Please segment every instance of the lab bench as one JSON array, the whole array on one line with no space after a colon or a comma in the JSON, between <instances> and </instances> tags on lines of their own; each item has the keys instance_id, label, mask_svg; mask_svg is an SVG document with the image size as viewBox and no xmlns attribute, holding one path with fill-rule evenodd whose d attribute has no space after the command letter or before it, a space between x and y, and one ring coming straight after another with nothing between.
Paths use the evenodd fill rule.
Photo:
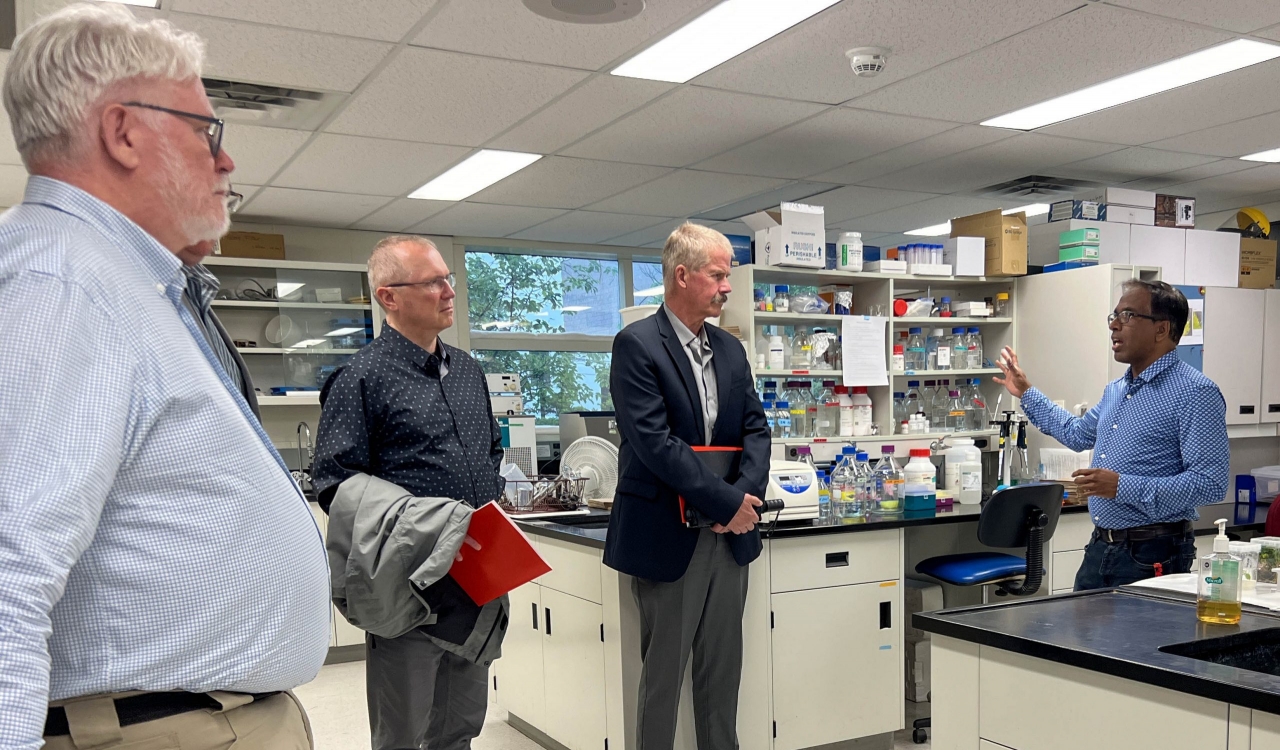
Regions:
<instances>
[{"instance_id":1,"label":"lab bench","mask_svg":"<svg viewBox=\"0 0 1280 750\"><path fill-rule=\"evenodd\" d=\"M876 517L858 525L784 525L765 530L763 554L750 568L747 604L743 620L744 656L739 709L739 742L743 750L794 750L859 739L859 747L892 747L892 733L905 725L904 579L925 556L978 549L974 527L980 506L955 505L951 510ZM549 738L571 750L634 749L636 694L640 672L639 617L628 578L602 564L608 514L598 512L569 522L531 521L520 523L554 571L511 593L511 625L492 675L495 700L510 716L510 723L537 739ZM1085 506L1067 506L1047 547L1045 594L1069 591L1093 527ZM1226 513L1234 531L1261 531L1267 507L1237 515L1225 504L1202 508L1197 530L1209 533L1212 520ZM691 697L687 677L681 703L676 750L695 750ZM947 606L982 594L947 587Z\"/></svg>"}]
</instances>

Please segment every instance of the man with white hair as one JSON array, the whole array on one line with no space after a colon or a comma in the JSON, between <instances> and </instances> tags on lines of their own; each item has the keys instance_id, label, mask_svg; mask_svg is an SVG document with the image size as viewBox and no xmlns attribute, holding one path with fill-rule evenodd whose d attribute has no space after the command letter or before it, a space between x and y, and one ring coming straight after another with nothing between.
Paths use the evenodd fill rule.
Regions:
<instances>
[{"instance_id":1,"label":"man with white hair","mask_svg":"<svg viewBox=\"0 0 1280 750\"><path fill-rule=\"evenodd\" d=\"M671 750L674 744L679 698L686 665L692 653L695 730L699 750L737 750L737 705L742 663L742 618L745 607L749 565L761 552L757 510L767 482L771 438L743 348L735 338L705 321L719 316L730 292L731 248L724 234L687 222L671 233L663 249L664 304L653 316L629 325L614 338L610 381L620 436L619 477L605 545L604 564L632 576L632 588L641 616L641 672L636 723L638 750ZM715 469L695 452L704 445L726 449L738 459ZM682 521L681 500L696 509L711 526L689 529Z\"/></svg>"},{"instance_id":2,"label":"man with white hair","mask_svg":"<svg viewBox=\"0 0 1280 750\"><path fill-rule=\"evenodd\" d=\"M15 41L2 91L18 149L31 175L23 202L0 217L0 483L0 747L11 749L115 747L178 748L308 748L307 718L288 690L315 677L327 653L329 634L328 574L323 543L304 499L256 418L189 289L189 273L228 227L231 158L221 147L222 123L213 116L200 79L204 43L162 21L140 22L119 5L74 5L37 21Z\"/></svg>"}]
</instances>

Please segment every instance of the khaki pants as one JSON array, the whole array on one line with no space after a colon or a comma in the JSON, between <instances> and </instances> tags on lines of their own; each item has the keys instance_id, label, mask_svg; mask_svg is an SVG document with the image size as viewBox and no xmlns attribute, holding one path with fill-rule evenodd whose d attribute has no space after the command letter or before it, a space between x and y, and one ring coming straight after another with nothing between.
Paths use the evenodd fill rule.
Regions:
<instances>
[{"instance_id":1,"label":"khaki pants","mask_svg":"<svg viewBox=\"0 0 1280 750\"><path fill-rule=\"evenodd\" d=\"M44 738L46 750L225 750L311 750L313 743L309 723L301 706L290 691L256 701L244 694L214 692L209 695L223 705L221 710L196 710L153 721L121 727L112 700L139 694L131 692L104 696L92 696L53 703L66 709L70 734Z\"/></svg>"}]
</instances>

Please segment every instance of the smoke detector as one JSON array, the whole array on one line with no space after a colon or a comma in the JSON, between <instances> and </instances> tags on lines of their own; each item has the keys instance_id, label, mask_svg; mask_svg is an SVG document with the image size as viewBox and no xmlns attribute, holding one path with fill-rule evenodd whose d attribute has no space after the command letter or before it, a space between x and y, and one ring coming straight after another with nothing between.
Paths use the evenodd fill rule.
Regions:
<instances>
[{"instance_id":1,"label":"smoke detector","mask_svg":"<svg viewBox=\"0 0 1280 750\"><path fill-rule=\"evenodd\" d=\"M537 15L561 22L584 24L607 24L628 20L639 15L645 8L645 0L523 0L524 5Z\"/></svg>"},{"instance_id":2,"label":"smoke detector","mask_svg":"<svg viewBox=\"0 0 1280 750\"><path fill-rule=\"evenodd\" d=\"M859 47L848 50L845 54L849 58L851 67L855 75L861 77L876 77L885 67L889 56L892 50L884 47Z\"/></svg>"}]
</instances>

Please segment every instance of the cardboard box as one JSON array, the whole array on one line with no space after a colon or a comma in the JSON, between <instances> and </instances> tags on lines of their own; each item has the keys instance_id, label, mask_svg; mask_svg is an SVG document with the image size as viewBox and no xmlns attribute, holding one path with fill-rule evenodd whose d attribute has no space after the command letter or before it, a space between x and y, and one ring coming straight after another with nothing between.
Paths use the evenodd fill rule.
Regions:
<instances>
[{"instance_id":1,"label":"cardboard box","mask_svg":"<svg viewBox=\"0 0 1280 750\"><path fill-rule=\"evenodd\" d=\"M1242 238L1240 244L1239 288L1266 289L1274 288L1277 274L1277 241L1273 240Z\"/></svg>"},{"instance_id":2,"label":"cardboard box","mask_svg":"<svg viewBox=\"0 0 1280 750\"><path fill-rule=\"evenodd\" d=\"M1195 228L1195 198L1157 194L1155 213L1156 226L1180 228Z\"/></svg>"},{"instance_id":3,"label":"cardboard box","mask_svg":"<svg viewBox=\"0 0 1280 750\"><path fill-rule=\"evenodd\" d=\"M951 265L955 276L980 277L985 273L985 240L981 237L968 237L963 236L948 238L944 244L944 263Z\"/></svg>"},{"instance_id":4,"label":"cardboard box","mask_svg":"<svg viewBox=\"0 0 1280 750\"><path fill-rule=\"evenodd\" d=\"M1106 218L1106 205L1095 201L1075 200L1066 200L1052 203L1047 221L1052 222L1074 219L1101 221Z\"/></svg>"},{"instance_id":5,"label":"cardboard box","mask_svg":"<svg viewBox=\"0 0 1280 750\"><path fill-rule=\"evenodd\" d=\"M284 235L278 234L247 232L229 232L218 242L217 253L227 257L250 258L273 260L285 260L285 248Z\"/></svg>"},{"instance_id":6,"label":"cardboard box","mask_svg":"<svg viewBox=\"0 0 1280 750\"><path fill-rule=\"evenodd\" d=\"M735 267L743 265L747 265L751 264L752 258L752 238L747 236L739 235L726 235L732 250L732 256L731 266Z\"/></svg>"},{"instance_id":7,"label":"cardboard box","mask_svg":"<svg viewBox=\"0 0 1280 750\"><path fill-rule=\"evenodd\" d=\"M826 261L826 233L823 207L792 203L783 203L778 210L761 211L741 219L755 232L755 260L758 265L785 266L823 269Z\"/></svg>"},{"instance_id":8,"label":"cardboard box","mask_svg":"<svg viewBox=\"0 0 1280 750\"><path fill-rule=\"evenodd\" d=\"M1027 274L1027 249L1028 233L1025 213L1021 212L1004 216L999 208L988 212L952 219L951 224L951 237L971 236L984 238L985 260L984 275L990 277L1020 276Z\"/></svg>"},{"instance_id":9,"label":"cardboard box","mask_svg":"<svg viewBox=\"0 0 1280 750\"><path fill-rule=\"evenodd\" d=\"M1154 210L1156 206L1156 192L1117 187L1108 187L1100 194L1087 199L1095 202L1107 204L1108 213L1113 210L1113 206L1123 206L1145 208Z\"/></svg>"},{"instance_id":10,"label":"cardboard box","mask_svg":"<svg viewBox=\"0 0 1280 750\"><path fill-rule=\"evenodd\" d=\"M1150 226L1155 226L1155 210L1151 208L1143 208L1120 205L1109 204L1106 221Z\"/></svg>"}]
</instances>

